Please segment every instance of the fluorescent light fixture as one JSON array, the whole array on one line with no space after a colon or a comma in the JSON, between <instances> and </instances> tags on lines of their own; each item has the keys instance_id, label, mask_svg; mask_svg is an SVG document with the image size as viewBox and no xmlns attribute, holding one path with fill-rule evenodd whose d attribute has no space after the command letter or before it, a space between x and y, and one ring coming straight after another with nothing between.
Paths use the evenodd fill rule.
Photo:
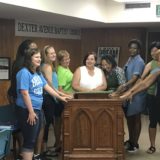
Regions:
<instances>
[{"instance_id":1,"label":"fluorescent light fixture","mask_svg":"<svg viewBox=\"0 0 160 160\"><path fill-rule=\"evenodd\" d=\"M147 3L152 1L150 0L114 0L114 1L122 3Z\"/></svg>"}]
</instances>

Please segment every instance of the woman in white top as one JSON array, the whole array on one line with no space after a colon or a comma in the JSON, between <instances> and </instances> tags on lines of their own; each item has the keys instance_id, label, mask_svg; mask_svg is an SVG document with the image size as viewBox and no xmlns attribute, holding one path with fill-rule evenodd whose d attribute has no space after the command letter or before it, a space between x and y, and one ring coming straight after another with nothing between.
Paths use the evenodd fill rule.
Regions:
<instances>
[{"instance_id":1,"label":"woman in white top","mask_svg":"<svg viewBox=\"0 0 160 160\"><path fill-rule=\"evenodd\" d=\"M74 90L82 92L99 91L106 90L107 86L107 84L103 71L99 68L95 66L97 58L95 52L88 52L88 53L84 58L83 62L84 66L82 66L76 69L76 71L74 73L72 82L72 86Z\"/></svg>"}]
</instances>

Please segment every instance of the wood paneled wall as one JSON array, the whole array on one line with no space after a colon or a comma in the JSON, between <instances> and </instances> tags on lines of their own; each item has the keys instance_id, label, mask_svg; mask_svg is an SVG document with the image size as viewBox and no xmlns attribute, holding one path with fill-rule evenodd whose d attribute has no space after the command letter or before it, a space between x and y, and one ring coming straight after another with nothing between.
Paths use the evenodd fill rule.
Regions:
<instances>
[{"instance_id":1,"label":"wood paneled wall","mask_svg":"<svg viewBox=\"0 0 160 160\"><path fill-rule=\"evenodd\" d=\"M3 57L13 57L14 53L14 42L15 38L14 29L14 20L12 20L0 19L0 56Z\"/></svg>"},{"instance_id":2,"label":"wood paneled wall","mask_svg":"<svg viewBox=\"0 0 160 160\"><path fill-rule=\"evenodd\" d=\"M80 65L81 60L80 60L78 55L82 54L81 53L81 40L76 40L60 39L43 38L25 37L16 37L15 40L16 38L15 49L15 53L16 55L16 51L19 45L23 40L27 39L31 39L36 42L36 43L41 50L42 50L45 45L50 45L54 46L55 49L58 54L58 51L62 49L65 50L66 50L70 53L71 59L70 67L73 72L77 66Z\"/></svg>"},{"instance_id":3,"label":"wood paneled wall","mask_svg":"<svg viewBox=\"0 0 160 160\"><path fill-rule=\"evenodd\" d=\"M15 38L14 29L14 20L0 19L0 57L8 57L12 58L14 55L14 42ZM6 93L10 82L7 80L5 81L0 81L0 105L4 105L8 103L7 96L7 94Z\"/></svg>"},{"instance_id":4,"label":"wood paneled wall","mask_svg":"<svg viewBox=\"0 0 160 160\"><path fill-rule=\"evenodd\" d=\"M129 40L133 38L139 38L143 43L143 47L145 46L146 32L146 30L142 28L135 28L131 29L127 28L118 28L114 29L110 28L102 29L82 29L82 31L81 40L56 39L48 38L26 37L15 37L15 33L14 20L0 19L0 56L5 57L10 57L12 62L15 57L17 49L19 45L23 40L27 39L31 39L35 41L41 50L45 45L52 45L56 48L55 49L57 53L60 49L67 49L71 56L71 65L70 67L73 72L81 63L85 54L89 51L95 51L97 52L98 47L103 46L117 46L121 47L119 63L120 67L121 65L122 67L128 58L128 52L127 45ZM2 97L6 96L6 92L7 88L2 92L0 91L1 92L0 97ZM4 83L0 83L1 87L4 88L6 87L2 85L9 82L8 81L4 81ZM2 103L0 98L0 100L0 106ZM7 101L5 102L3 100L3 103L8 103ZM144 56L144 51L143 54Z\"/></svg>"},{"instance_id":5,"label":"wood paneled wall","mask_svg":"<svg viewBox=\"0 0 160 160\"><path fill-rule=\"evenodd\" d=\"M82 51L82 56L81 54L82 58L87 52L92 50L96 52L98 51L98 47L120 47L120 53L119 62L119 66L123 66L128 58L129 57L128 48L128 43L131 39L136 38L141 40L142 42L142 55L143 59L145 55L146 33L146 29L142 28L117 28L111 29L113 28L109 28L105 29L83 29L82 32L82 39L81 37L82 43L81 47Z\"/></svg>"},{"instance_id":6,"label":"wood paneled wall","mask_svg":"<svg viewBox=\"0 0 160 160\"><path fill-rule=\"evenodd\" d=\"M7 91L10 85L10 81L0 81L0 106L3 105L4 105L8 104Z\"/></svg>"}]
</instances>

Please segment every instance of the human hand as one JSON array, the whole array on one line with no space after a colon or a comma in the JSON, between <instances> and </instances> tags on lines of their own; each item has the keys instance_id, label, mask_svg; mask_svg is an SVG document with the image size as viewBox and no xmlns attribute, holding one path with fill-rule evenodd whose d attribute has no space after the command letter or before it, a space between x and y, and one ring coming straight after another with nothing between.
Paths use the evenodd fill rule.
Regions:
<instances>
[{"instance_id":1,"label":"human hand","mask_svg":"<svg viewBox=\"0 0 160 160\"><path fill-rule=\"evenodd\" d=\"M131 101L132 99L132 95L133 97L132 92L128 91L126 92L121 96L119 97L120 99L129 100Z\"/></svg>"},{"instance_id":2,"label":"human hand","mask_svg":"<svg viewBox=\"0 0 160 160\"><path fill-rule=\"evenodd\" d=\"M64 96L66 97L61 97L61 99L62 101L67 103L69 99L73 99L70 97L68 97Z\"/></svg>"},{"instance_id":3,"label":"human hand","mask_svg":"<svg viewBox=\"0 0 160 160\"><path fill-rule=\"evenodd\" d=\"M114 93L108 94L109 99L110 98L114 98L119 97L119 94L116 92L112 92Z\"/></svg>"},{"instance_id":4,"label":"human hand","mask_svg":"<svg viewBox=\"0 0 160 160\"><path fill-rule=\"evenodd\" d=\"M38 118L35 112L33 111L34 112L29 112L28 119L27 118L27 123L28 123L33 126L34 125L36 124L36 121Z\"/></svg>"},{"instance_id":5,"label":"human hand","mask_svg":"<svg viewBox=\"0 0 160 160\"><path fill-rule=\"evenodd\" d=\"M73 94L67 95L66 93L65 97L69 99L73 99L74 98Z\"/></svg>"}]
</instances>

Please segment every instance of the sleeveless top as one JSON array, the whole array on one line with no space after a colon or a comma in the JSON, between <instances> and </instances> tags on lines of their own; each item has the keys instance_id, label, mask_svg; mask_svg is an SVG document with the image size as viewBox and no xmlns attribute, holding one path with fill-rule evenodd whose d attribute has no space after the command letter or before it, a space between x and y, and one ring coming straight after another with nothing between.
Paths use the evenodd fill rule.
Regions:
<instances>
[{"instance_id":1,"label":"sleeveless top","mask_svg":"<svg viewBox=\"0 0 160 160\"><path fill-rule=\"evenodd\" d=\"M81 67L80 68L80 73L81 77L80 80L80 86L84 88L91 89L93 89L103 84L103 80L102 76L103 78L102 70L100 68L96 67L94 67L94 74L93 76L89 75L88 71L86 67L87 66L83 66Z\"/></svg>"},{"instance_id":2,"label":"sleeveless top","mask_svg":"<svg viewBox=\"0 0 160 160\"><path fill-rule=\"evenodd\" d=\"M160 76L158 76L155 82L156 83L156 87L155 96L158 97L159 100L160 94ZM155 69L151 71L151 74L153 74L160 71L160 67L159 67L155 68Z\"/></svg>"},{"instance_id":3,"label":"sleeveless top","mask_svg":"<svg viewBox=\"0 0 160 160\"><path fill-rule=\"evenodd\" d=\"M58 80L57 73L54 69L52 72L52 84L55 89L58 89ZM44 94L48 94L45 90L44 93ZM42 67L44 64L43 62Z\"/></svg>"},{"instance_id":4,"label":"sleeveless top","mask_svg":"<svg viewBox=\"0 0 160 160\"><path fill-rule=\"evenodd\" d=\"M52 83L54 87L54 88L58 89L58 79L56 71L53 71L52 74Z\"/></svg>"},{"instance_id":5,"label":"sleeveless top","mask_svg":"<svg viewBox=\"0 0 160 160\"><path fill-rule=\"evenodd\" d=\"M157 83L156 82L154 83L148 88L147 93L151 95L156 95L157 87ZM158 67L157 61L153 60L151 62L151 71Z\"/></svg>"}]
</instances>

